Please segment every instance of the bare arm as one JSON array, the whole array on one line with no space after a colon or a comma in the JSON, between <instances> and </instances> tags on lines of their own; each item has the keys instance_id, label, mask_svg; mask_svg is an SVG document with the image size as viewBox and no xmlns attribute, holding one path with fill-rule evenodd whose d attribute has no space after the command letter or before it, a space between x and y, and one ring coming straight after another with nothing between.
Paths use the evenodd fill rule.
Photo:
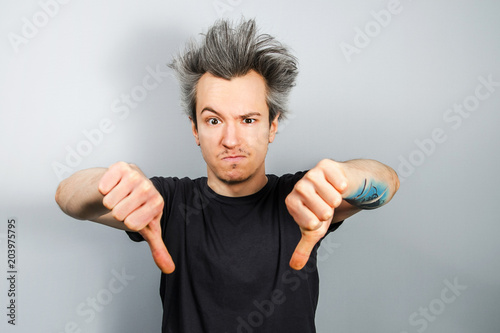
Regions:
<instances>
[{"instance_id":1,"label":"bare arm","mask_svg":"<svg viewBox=\"0 0 500 333\"><path fill-rule=\"evenodd\" d=\"M336 208L332 222L338 222L362 210L374 209L382 206L388 203L392 198L399 188L399 180L395 171L391 168L375 160L363 159L357 159L344 162L336 162L342 166L347 182L346 188L342 194L343 201L340 206Z\"/></svg>"},{"instance_id":2,"label":"bare arm","mask_svg":"<svg viewBox=\"0 0 500 333\"><path fill-rule=\"evenodd\" d=\"M302 237L290 261L290 266L295 269L300 269L306 264L312 250L316 244L327 232L331 223L339 222L364 209L372 209L382 206L390 201L399 187L399 180L393 169L379 162L372 160L353 160L345 162L340 162L327 159L321 161L298 181L290 194L286 197L286 203L288 210L301 229Z\"/></svg>"},{"instance_id":3,"label":"bare arm","mask_svg":"<svg viewBox=\"0 0 500 333\"><path fill-rule=\"evenodd\" d=\"M103 205L103 196L98 188L101 179L108 169L104 168L94 168L79 171L61 182L58 187L56 192L55 199L62 211L73 218L81 220L88 220L100 223L105 225L123 230L131 231L125 226L123 222L115 219L112 215L111 211Z\"/></svg>"}]
</instances>

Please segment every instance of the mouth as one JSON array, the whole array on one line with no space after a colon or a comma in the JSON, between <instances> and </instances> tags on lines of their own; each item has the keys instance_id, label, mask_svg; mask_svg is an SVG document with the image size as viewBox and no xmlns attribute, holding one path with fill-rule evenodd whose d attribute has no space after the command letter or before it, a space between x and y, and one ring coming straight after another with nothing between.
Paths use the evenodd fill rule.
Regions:
<instances>
[{"instance_id":1,"label":"mouth","mask_svg":"<svg viewBox=\"0 0 500 333\"><path fill-rule=\"evenodd\" d=\"M240 155L235 155L233 156L227 156L221 159L224 161L230 163L235 163L239 162L247 157Z\"/></svg>"}]
</instances>

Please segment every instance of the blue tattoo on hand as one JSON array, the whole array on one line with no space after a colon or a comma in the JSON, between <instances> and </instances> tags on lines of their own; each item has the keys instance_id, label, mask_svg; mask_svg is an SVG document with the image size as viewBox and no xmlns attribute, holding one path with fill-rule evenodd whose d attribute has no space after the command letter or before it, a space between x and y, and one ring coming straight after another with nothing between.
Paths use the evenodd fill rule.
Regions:
<instances>
[{"instance_id":1,"label":"blue tattoo on hand","mask_svg":"<svg viewBox=\"0 0 500 333\"><path fill-rule=\"evenodd\" d=\"M366 178L363 185L363 186L359 188L358 193L350 197L345 199L347 202L362 209L374 209L382 205L386 202L388 194L388 188L386 185L372 181L368 182Z\"/></svg>"}]
</instances>

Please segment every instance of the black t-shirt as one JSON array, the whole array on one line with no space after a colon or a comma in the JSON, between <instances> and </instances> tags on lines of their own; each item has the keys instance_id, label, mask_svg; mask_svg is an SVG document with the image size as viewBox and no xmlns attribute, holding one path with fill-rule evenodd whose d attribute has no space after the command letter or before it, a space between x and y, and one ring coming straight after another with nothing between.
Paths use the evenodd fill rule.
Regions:
<instances>
[{"instance_id":1,"label":"black t-shirt","mask_svg":"<svg viewBox=\"0 0 500 333\"><path fill-rule=\"evenodd\" d=\"M267 184L257 193L243 197L227 197L219 195L208 187L206 177L196 179L155 177L150 179L164 198L165 206L161 222L163 238L177 268L172 274L161 276L160 293L164 310L162 332L175 333L245 333L270 332L302 333L315 332L314 317L318 301L319 281L316 266L316 246L307 265L300 272L289 268L289 261L301 236L300 229L287 210L284 200L305 172L281 176L269 175ZM141 241L142 237L136 233L128 233L132 240ZM335 230L341 223L331 225L330 231Z\"/></svg>"}]
</instances>

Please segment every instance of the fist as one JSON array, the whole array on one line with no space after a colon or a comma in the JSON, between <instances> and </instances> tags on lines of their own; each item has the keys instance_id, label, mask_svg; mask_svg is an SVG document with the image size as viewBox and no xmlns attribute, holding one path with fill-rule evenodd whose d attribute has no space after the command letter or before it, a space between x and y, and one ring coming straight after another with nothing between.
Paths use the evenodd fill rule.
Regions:
<instances>
[{"instance_id":1,"label":"fist","mask_svg":"<svg viewBox=\"0 0 500 333\"><path fill-rule=\"evenodd\" d=\"M347 187L347 178L340 162L326 159L321 161L312 169L305 174L302 179L298 181L291 192L284 201L289 212L299 226L302 234L301 239L294 252L290 261L290 266L294 269L298 270L303 268L306 264L314 247L321 238L325 236L330 225L336 209L342 202L342 196Z\"/></svg>"},{"instance_id":2,"label":"fist","mask_svg":"<svg viewBox=\"0 0 500 333\"><path fill-rule=\"evenodd\" d=\"M110 210L112 215L116 220L124 222L125 226L129 229L140 233L149 244L154 259L159 268L165 273L172 273L175 267L170 255L167 250L162 238L161 227L160 222L163 211L164 203L163 199L152 183L142 172L137 166L123 162L119 162L110 166L99 182L98 188L103 197L103 205Z\"/></svg>"},{"instance_id":3,"label":"fist","mask_svg":"<svg viewBox=\"0 0 500 333\"><path fill-rule=\"evenodd\" d=\"M119 221L123 221L126 227L133 231L139 231L151 222L156 220L160 220L163 210L163 199L151 182L141 171L137 166L123 162L119 162L110 166L99 182L99 190L104 196L103 205L112 212L113 217Z\"/></svg>"}]
</instances>

